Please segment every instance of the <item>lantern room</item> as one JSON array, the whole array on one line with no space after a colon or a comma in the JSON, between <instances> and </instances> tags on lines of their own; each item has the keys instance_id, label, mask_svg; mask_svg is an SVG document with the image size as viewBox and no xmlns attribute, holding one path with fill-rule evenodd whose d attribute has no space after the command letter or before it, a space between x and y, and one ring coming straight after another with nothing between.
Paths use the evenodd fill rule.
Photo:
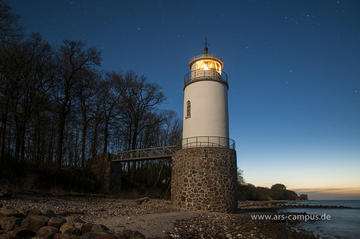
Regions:
<instances>
[{"instance_id":1,"label":"lantern room","mask_svg":"<svg viewBox=\"0 0 360 239\"><path fill-rule=\"evenodd\" d=\"M192 71L200 71L204 70L209 71L215 71L221 75L222 74L223 62L219 59L210 54L206 53L205 53L203 54L202 54L193 58L189 63L189 67L191 70Z\"/></svg>"},{"instance_id":2,"label":"lantern room","mask_svg":"<svg viewBox=\"0 0 360 239\"><path fill-rule=\"evenodd\" d=\"M185 75L184 80L185 88L189 84L201 80L212 80L219 81L227 85L227 74L222 70L224 65L223 61L216 57L208 53L208 50L206 42L205 43L204 53L200 55L196 56L190 60L189 65L190 71Z\"/></svg>"},{"instance_id":3,"label":"lantern room","mask_svg":"<svg viewBox=\"0 0 360 239\"><path fill-rule=\"evenodd\" d=\"M220 63L216 61L209 59L205 59L203 60L199 60L195 62L195 69L196 71L203 70L212 70L218 72L220 75L221 73L222 67Z\"/></svg>"},{"instance_id":4,"label":"lantern room","mask_svg":"<svg viewBox=\"0 0 360 239\"><path fill-rule=\"evenodd\" d=\"M212 55L208 53L208 51L207 42L205 38L205 42L204 53L200 55L193 58L192 59L189 63L189 68L193 71L204 71L202 70L209 71L215 71L221 75L224 64L221 60Z\"/></svg>"}]
</instances>

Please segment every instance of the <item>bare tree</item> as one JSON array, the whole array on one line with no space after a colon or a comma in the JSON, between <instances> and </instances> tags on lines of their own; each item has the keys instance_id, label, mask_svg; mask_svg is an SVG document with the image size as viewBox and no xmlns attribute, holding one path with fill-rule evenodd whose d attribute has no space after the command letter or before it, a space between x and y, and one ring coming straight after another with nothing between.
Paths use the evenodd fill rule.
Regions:
<instances>
[{"instance_id":1,"label":"bare tree","mask_svg":"<svg viewBox=\"0 0 360 239\"><path fill-rule=\"evenodd\" d=\"M145 76L139 76L135 73L131 71L126 73L124 77L115 83L117 92L120 96L120 100L119 104L122 108L121 118L120 118L124 131L123 130L127 143L126 148L131 149L135 149L139 145L138 138L141 133L147 128L155 127L156 125L161 124L162 120L160 117L154 117L154 113L156 112L156 107L162 103L165 99L165 98L158 85L153 83L147 83Z\"/></svg>"},{"instance_id":2,"label":"bare tree","mask_svg":"<svg viewBox=\"0 0 360 239\"><path fill-rule=\"evenodd\" d=\"M15 124L16 133L15 148L15 152L14 157L23 159L25 155L25 137L33 116L39 108L39 104L44 98L44 91L48 82L49 77L47 65L51 56L51 48L48 43L44 42L41 38L39 34L33 34L26 41L10 44L1 53L1 73L3 80L1 86L1 92L2 102L6 103L2 109L1 142L1 157L4 158L5 146L5 137L9 113Z\"/></svg>"},{"instance_id":3,"label":"bare tree","mask_svg":"<svg viewBox=\"0 0 360 239\"><path fill-rule=\"evenodd\" d=\"M0 45L3 46L7 43L11 43L15 41L16 42L22 39L23 35L22 27L18 24L19 16L11 12L11 7L6 3L4 1L0 1Z\"/></svg>"},{"instance_id":4,"label":"bare tree","mask_svg":"<svg viewBox=\"0 0 360 239\"><path fill-rule=\"evenodd\" d=\"M116 110L121 111L122 109L119 103L121 95L116 92L115 88L114 88L116 84L121 84L122 80L122 76L114 72L106 74L105 82L104 80L101 85L101 90L99 93L101 99L101 103L103 115L104 124L103 135L103 153L107 153L108 149L109 127L111 122L116 115Z\"/></svg>"},{"instance_id":5,"label":"bare tree","mask_svg":"<svg viewBox=\"0 0 360 239\"><path fill-rule=\"evenodd\" d=\"M100 125L102 121L102 117L103 113L102 113L100 105L102 105L97 101L98 99L97 97L94 111L92 113L92 125L91 123L92 135L91 142L90 153L92 158L96 157L97 153L98 155L98 150Z\"/></svg>"},{"instance_id":6,"label":"bare tree","mask_svg":"<svg viewBox=\"0 0 360 239\"><path fill-rule=\"evenodd\" d=\"M80 79L83 76L84 72L92 71L94 67L100 65L100 53L94 48L86 48L85 43L78 41L64 41L64 44L60 48L56 56L56 60L58 67L57 72L58 74L56 94L56 100L59 108L58 111L57 139L56 154L56 160L59 167L61 167L63 155L62 154L63 150L64 130L67 118L74 100L75 95L74 88L76 81Z\"/></svg>"},{"instance_id":7,"label":"bare tree","mask_svg":"<svg viewBox=\"0 0 360 239\"><path fill-rule=\"evenodd\" d=\"M78 81L76 85L76 93L78 97L81 115L81 123L82 127L81 134L82 134L81 139L81 166L85 168L86 150L87 136L89 124L91 119L90 115L94 107L94 97L97 92L97 88L96 81L98 80L98 76L95 72L85 71Z\"/></svg>"},{"instance_id":8,"label":"bare tree","mask_svg":"<svg viewBox=\"0 0 360 239\"><path fill-rule=\"evenodd\" d=\"M1 162L3 162L5 157L5 146L6 132L8 124L9 111L11 96L11 87L12 85L10 81L12 77L9 75L13 72L10 70L8 64L11 63L12 54L16 47L22 39L23 32L21 27L18 23L19 16L12 13L9 5L3 1L0 1L0 102L3 104L0 104L0 147L0 152Z\"/></svg>"},{"instance_id":9,"label":"bare tree","mask_svg":"<svg viewBox=\"0 0 360 239\"><path fill-rule=\"evenodd\" d=\"M15 157L17 158L24 159L25 153L25 141L27 129L34 114L36 109L38 109L38 104L42 101L41 97L47 80L49 78L47 65L51 54L51 48L49 44L43 41L39 34L33 34L22 46L20 49L20 59L18 58L20 66L18 79L20 83L17 88L19 98L14 105L15 120L17 133L16 138Z\"/></svg>"}]
</instances>

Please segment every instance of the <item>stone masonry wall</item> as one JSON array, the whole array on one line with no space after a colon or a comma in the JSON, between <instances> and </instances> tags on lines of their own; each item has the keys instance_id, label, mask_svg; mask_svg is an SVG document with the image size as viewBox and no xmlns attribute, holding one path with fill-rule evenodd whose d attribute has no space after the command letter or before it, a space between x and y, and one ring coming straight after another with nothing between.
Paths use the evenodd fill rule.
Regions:
<instances>
[{"instance_id":1,"label":"stone masonry wall","mask_svg":"<svg viewBox=\"0 0 360 239\"><path fill-rule=\"evenodd\" d=\"M188 210L198 210L222 212L233 212L237 207L237 175L236 152L237 151L225 148L206 147L202 148L196 148L182 149L178 151L173 155L172 160L171 198L174 205L176 207Z\"/></svg>"}]
</instances>

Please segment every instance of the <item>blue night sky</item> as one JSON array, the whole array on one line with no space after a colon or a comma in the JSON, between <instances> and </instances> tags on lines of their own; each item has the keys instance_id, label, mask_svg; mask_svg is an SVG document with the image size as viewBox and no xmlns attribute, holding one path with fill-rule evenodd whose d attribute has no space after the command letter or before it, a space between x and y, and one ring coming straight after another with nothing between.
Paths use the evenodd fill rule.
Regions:
<instances>
[{"instance_id":1,"label":"blue night sky","mask_svg":"<svg viewBox=\"0 0 360 239\"><path fill-rule=\"evenodd\" d=\"M21 16L21 23L26 29L27 33L38 32L53 45L60 45L63 40L83 40L102 51L102 68L106 71L122 71L133 70L148 77L149 81L159 83L168 101L161 107L177 111L182 117L183 91L183 76L188 70L187 63L192 56L202 53L204 37L208 38L209 52L222 58L225 64L224 69L229 75L229 95L230 135L237 143L238 167L244 171L245 181L260 186L268 186L280 182L299 192L308 192L311 199L321 198L360 199L360 13L360 1L325 0L293 1L159 1L75 0L65 1L29 0L10 0L13 11Z\"/></svg>"}]
</instances>

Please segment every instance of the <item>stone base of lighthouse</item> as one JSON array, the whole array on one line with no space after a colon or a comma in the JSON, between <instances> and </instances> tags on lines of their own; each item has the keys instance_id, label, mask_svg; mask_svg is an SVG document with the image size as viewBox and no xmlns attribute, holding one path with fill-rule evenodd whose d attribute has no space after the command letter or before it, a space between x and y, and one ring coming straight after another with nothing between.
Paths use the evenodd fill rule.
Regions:
<instances>
[{"instance_id":1,"label":"stone base of lighthouse","mask_svg":"<svg viewBox=\"0 0 360 239\"><path fill-rule=\"evenodd\" d=\"M174 154L172 158L172 170L171 193L171 199L175 207L187 210L197 210L221 212L233 212L237 207L237 174L236 151L231 149L211 147L199 147L195 148L181 149Z\"/></svg>"}]
</instances>

